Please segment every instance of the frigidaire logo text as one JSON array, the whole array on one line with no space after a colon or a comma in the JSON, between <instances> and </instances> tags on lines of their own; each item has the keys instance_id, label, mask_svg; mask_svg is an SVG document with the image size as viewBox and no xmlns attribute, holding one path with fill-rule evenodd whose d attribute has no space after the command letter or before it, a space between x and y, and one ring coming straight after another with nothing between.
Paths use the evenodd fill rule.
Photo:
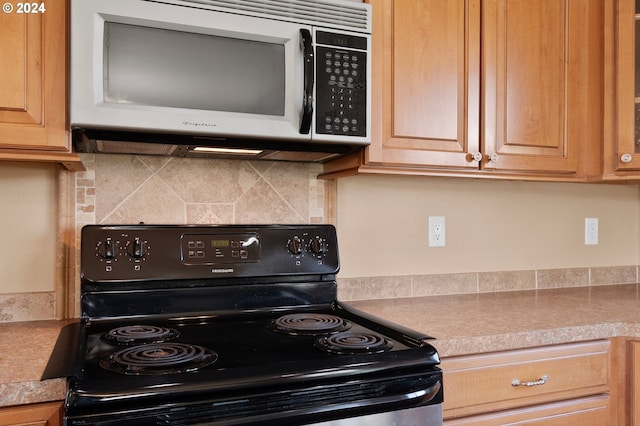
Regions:
<instances>
[{"instance_id":1,"label":"frigidaire logo text","mask_svg":"<svg viewBox=\"0 0 640 426\"><path fill-rule=\"evenodd\" d=\"M213 270L212 268L212 273L217 274L230 273L234 272L234 269L232 268L222 268L218 269L214 268Z\"/></svg>"},{"instance_id":2,"label":"frigidaire logo text","mask_svg":"<svg viewBox=\"0 0 640 426\"><path fill-rule=\"evenodd\" d=\"M197 122L183 121L182 124L186 126L199 127L216 127L217 125L218 124L202 122Z\"/></svg>"}]
</instances>

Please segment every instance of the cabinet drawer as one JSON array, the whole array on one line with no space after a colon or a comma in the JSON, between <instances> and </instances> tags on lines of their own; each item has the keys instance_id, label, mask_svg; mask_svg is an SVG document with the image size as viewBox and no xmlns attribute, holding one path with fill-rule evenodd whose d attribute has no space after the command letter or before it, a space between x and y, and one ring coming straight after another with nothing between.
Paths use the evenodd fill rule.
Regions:
<instances>
[{"instance_id":1,"label":"cabinet drawer","mask_svg":"<svg viewBox=\"0 0 640 426\"><path fill-rule=\"evenodd\" d=\"M445 398L444 402L445 418L457 417L574 398L608 392L609 369L610 361L609 342L605 340L597 341L544 347L522 350L449 358L443 360ZM520 380L521 386L512 385L515 379Z\"/></svg>"},{"instance_id":2,"label":"cabinet drawer","mask_svg":"<svg viewBox=\"0 0 640 426\"><path fill-rule=\"evenodd\" d=\"M569 426L602 425L610 424L609 420L609 398L605 395L585 398L512 410L445 421L445 426L500 426L508 424L547 426Z\"/></svg>"},{"instance_id":3,"label":"cabinet drawer","mask_svg":"<svg viewBox=\"0 0 640 426\"><path fill-rule=\"evenodd\" d=\"M22 405L21 406L5 407L0 408L0 425L7 426L62 426L63 401L54 402Z\"/></svg>"}]
</instances>

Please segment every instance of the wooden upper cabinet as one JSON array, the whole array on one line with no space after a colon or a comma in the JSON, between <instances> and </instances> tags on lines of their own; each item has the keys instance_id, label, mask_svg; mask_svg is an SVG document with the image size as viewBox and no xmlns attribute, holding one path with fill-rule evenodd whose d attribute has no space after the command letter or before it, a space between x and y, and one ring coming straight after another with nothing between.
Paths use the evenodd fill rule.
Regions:
<instances>
[{"instance_id":1,"label":"wooden upper cabinet","mask_svg":"<svg viewBox=\"0 0 640 426\"><path fill-rule=\"evenodd\" d=\"M483 167L489 169L560 173L577 173L579 146L583 138L598 137L581 131L585 123L584 108L589 102L588 61L589 0L483 0L482 6L483 98Z\"/></svg>"},{"instance_id":2,"label":"wooden upper cabinet","mask_svg":"<svg viewBox=\"0 0 640 426\"><path fill-rule=\"evenodd\" d=\"M45 9L38 9L36 13L18 13L16 2L12 13L0 12L0 107L0 159L27 161L48 161L59 162L72 169L82 169L79 158L71 152L67 121L67 22L68 0L57 0L43 3Z\"/></svg>"},{"instance_id":3,"label":"wooden upper cabinet","mask_svg":"<svg viewBox=\"0 0 640 426\"><path fill-rule=\"evenodd\" d=\"M605 8L606 32L605 61L605 129L604 170L605 178L628 177L638 177L640 169L640 66L640 9L635 0L607 0Z\"/></svg>"},{"instance_id":4,"label":"wooden upper cabinet","mask_svg":"<svg viewBox=\"0 0 640 426\"><path fill-rule=\"evenodd\" d=\"M373 10L373 109L372 120L373 142L368 150L368 163L392 165L477 168L468 155L479 150L479 66L478 45L474 43L475 52L468 52L470 31L477 37L479 18L477 5L467 8L465 0L442 1L438 0L370 0Z\"/></svg>"},{"instance_id":5,"label":"wooden upper cabinet","mask_svg":"<svg viewBox=\"0 0 640 426\"><path fill-rule=\"evenodd\" d=\"M344 159L324 168L330 174L350 167L358 172L414 173L419 174L510 176L549 180L576 180L599 175L602 138L602 3L589 0L368 0L373 7L372 143L361 157L357 168Z\"/></svg>"}]
</instances>

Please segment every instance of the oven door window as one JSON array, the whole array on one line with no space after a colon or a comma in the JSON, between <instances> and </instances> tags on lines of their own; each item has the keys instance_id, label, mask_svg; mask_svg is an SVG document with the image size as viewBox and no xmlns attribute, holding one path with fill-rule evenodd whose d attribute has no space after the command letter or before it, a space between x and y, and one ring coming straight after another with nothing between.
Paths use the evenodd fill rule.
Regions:
<instances>
[{"instance_id":1,"label":"oven door window","mask_svg":"<svg viewBox=\"0 0 640 426\"><path fill-rule=\"evenodd\" d=\"M129 104L279 116L285 115L285 44L172 30L111 22L104 22L104 102L110 103Z\"/></svg>"}]
</instances>

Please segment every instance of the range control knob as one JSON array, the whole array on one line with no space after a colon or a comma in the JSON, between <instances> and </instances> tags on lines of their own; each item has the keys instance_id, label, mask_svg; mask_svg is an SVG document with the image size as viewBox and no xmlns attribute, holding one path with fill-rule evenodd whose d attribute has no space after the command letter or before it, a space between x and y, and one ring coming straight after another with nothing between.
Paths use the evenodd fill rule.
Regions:
<instances>
[{"instance_id":1,"label":"range control knob","mask_svg":"<svg viewBox=\"0 0 640 426\"><path fill-rule=\"evenodd\" d=\"M127 253L133 258L138 259L143 258L146 254L146 243L139 238L135 238L133 241L128 244L128 248Z\"/></svg>"},{"instance_id":2,"label":"range control knob","mask_svg":"<svg viewBox=\"0 0 640 426\"><path fill-rule=\"evenodd\" d=\"M326 249L326 246L325 241L322 237L318 236L315 236L310 242L309 246L311 251L315 254L319 255L324 253Z\"/></svg>"},{"instance_id":3,"label":"range control knob","mask_svg":"<svg viewBox=\"0 0 640 426\"><path fill-rule=\"evenodd\" d=\"M111 238L108 238L104 241L99 243L97 247L98 253L102 258L109 260L116 258L118 254L117 245Z\"/></svg>"},{"instance_id":4,"label":"range control knob","mask_svg":"<svg viewBox=\"0 0 640 426\"><path fill-rule=\"evenodd\" d=\"M301 239L297 236L295 236L289 240L287 244L287 247L290 253L295 254L300 254L302 251L302 243Z\"/></svg>"}]
</instances>

